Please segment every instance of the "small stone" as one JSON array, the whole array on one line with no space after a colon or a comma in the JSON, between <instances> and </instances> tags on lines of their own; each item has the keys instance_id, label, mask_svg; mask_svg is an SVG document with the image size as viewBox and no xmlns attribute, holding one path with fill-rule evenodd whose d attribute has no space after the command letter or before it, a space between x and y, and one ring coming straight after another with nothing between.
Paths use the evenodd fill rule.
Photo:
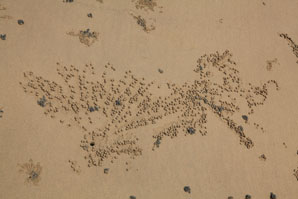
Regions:
<instances>
[{"instance_id":1,"label":"small stone","mask_svg":"<svg viewBox=\"0 0 298 199\"><path fill-rule=\"evenodd\" d=\"M242 119L246 121L248 121L248 116L246 115L242 115Z\"/></svg>"},{"instance_id":2,"label":"small stone","mask_svg":"<svg viewBox=\"0 0 298 199\"><path fill-rule=\"evenodd\" d=\"M190 194L191 192L191 190L189 186L185 186L184 189L184 191Z\"/></svg>"},{"instance_id":3,"label":"small stone","mask_svg":"<svg viewBox=\"0 0 298 199\"><path fill-rule=\"evenodd\" d=\"M19 25L23 25L24 23L25 22L21 19L20 19L17 21Z\"/></svg>"},{"instance_id":4,"label":"small stone","mask_svg":"<svg viewBox=\"0 0 298 199\"><path fill-rule=\"evenodd\" d=\"M0 38L3 40L6 40L6 34L0 34Z\"/></svg>"},{"instance_id":5,"label":"small stone","mask_svg":"<svg viewBox=\"0 0 298 199\"><path fill-rule=\"evenodd\" d=\"M276 199L276 195L275 194L271 192L270 195L270 199Z\"/></svg>"},{"instance_id":6,"label":"small stone","mask_svg":"<svg viewBox=\"0 0 298 199\"><path fill-rule=\"evenodd\" d=\"M247 194L245 197L245 199L251 199L251 196Z\"/></svg>"},{"instance_id":7,"label":"small stone","mask_svg":"<svg viewBox=\"0 0 298 199\"><path fill-rule=\"evenodd\" d=\"M121 105L121 104L120 100L116 100L115 103L117 106Z\"/></svg>"},{"instance_id":8,"label":"small stone","mask_svg":"<svg viewBox=\"0 0 298 199\"><path fill-rule=\"evenodd\" d=\"M93 17L92 13L88 13L87 15L90 19L91 18Z\"/></svg>"},{"instance_id":9,"label":"small stone","mask_svg":"<svg viewBox=\"0 0 298 199\"><path fill-rule=\"evenodd\" d=\"M189 127L188 129L187 127L187 132L192 135L195 134L195 129L191 127Z\"/></svg>"},{"instance_id":10,"label":"small stone","mask_svg":"<svg viewBox=\"0 0 298 199\"><path fill-rule=\"evenodd\" d=\"M107 174L108 174L109 170L109 168L104 168L104 173Z\"/></svg>"},{"instance_id":11,"label":"small stone","mask_svg":"<svg viewBox=\"0 0 298 199\"><path fill-rule=\"evenodd\" d=\"M228 199L234 199L233 196L229 196Z\"/></svg>"},{"instance_id":12,"label":"small stone","mask_svg":"<svg viewBox=\"0 0 298 199\"><path fill-rule=\"evenodd\" d=\"M46 100L44 96L38 100L37 103L39 105L42 107L45 107Z\"/></svg>"},{"instance_id":13,"label":"small stone","mask_svg":"<svg viewBox=\"0 0 298 199\"><path fill-rule=\"evenodd\" d=\"M132 195L128 198L131 199L136 199L136 197Z\"/></svg>"},{"instance_id":14,"label":"small stone","mask_svg":"<svg viewBox=\"0 0 298 199\"><path fill-rule=\"evenodd\" d=\"M158 72L162 74L164 71L162 69L158 69Z\"/></svg>"}]
</instances>

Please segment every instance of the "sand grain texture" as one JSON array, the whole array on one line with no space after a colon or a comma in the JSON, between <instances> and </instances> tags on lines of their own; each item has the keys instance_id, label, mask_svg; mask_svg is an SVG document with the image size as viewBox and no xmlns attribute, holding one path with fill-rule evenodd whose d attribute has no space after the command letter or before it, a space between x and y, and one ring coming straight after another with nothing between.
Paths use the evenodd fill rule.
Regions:
<instances>
[{"instance_id":1,"label":"sand grain texture","mask_svg":"<svg viewBox=\"0 0 298 199\"><path fill-rule=\"evenodd\" d=\"M298 136L297 132L298 70L297 63L298 52L297 3L291 0L280 1L276 0L266 1L253 0L231 1L189 0L185 1L173 0L75 0L71 1L31 0L0 0L0 176L0 198L45 199L49 198L74 199L95 198L116 199L125 198L129 199L232 198L273 198L296 199L298 195Z\"/></svg>"}]
</instances>

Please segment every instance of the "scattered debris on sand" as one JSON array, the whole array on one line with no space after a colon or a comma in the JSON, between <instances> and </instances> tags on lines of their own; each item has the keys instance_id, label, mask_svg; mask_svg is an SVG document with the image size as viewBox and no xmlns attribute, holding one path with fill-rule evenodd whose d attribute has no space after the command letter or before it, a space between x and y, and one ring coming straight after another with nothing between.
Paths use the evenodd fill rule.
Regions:
<instances>
[{"instance_id":1,"label":"scattered debris on sand","mask_svg":"<svg viewBox=\"0 0 298 199\"><path fill-rule=\"evenodd\" d=\"M80 146L86 153L85 158L89 166L102 166L105 161L112 163L122 154L132 159L142 155L143 148L139 144L139 129L145 126L158 126L161 119L169 121L151 132L146 132L151 134L153 139L153 150L160 147L167 137L172 139L181 135L189 136L207 135L207 115L212 114L238 136L240 143L249 149L254 146L253 141L246 135L245 126L251 124L244 122L236 122L244 115L252 116L255 107L263 105L267 98L270 88L278 90L278 83L274 80L269 80L261 86L254 86L250 83L244 84L239 76L239 72L236 68L236 63L231 60L232 54L227 50L223 54L215 53L201 56L198 60L194 72L198 76L195 80L186 82L182 84L166 83L167 87L163 88L167 95L158 95L152 91L159 85L154 82L147 81L143 78L135 75L129 70L122 73L119 77L115 78L116 69L109 63L104 66L102 74L98 74L92 64L87 64L81 69L71 65L66 67L57 62L57 74L63 79L62 84L37 76L31 71L24 73L25 82L19 82L25 92L32 95L39 101L39 105L44 107L44 114L59 121L64 125L77 127L81 129L82 135ZM259 124L254 123L257 129ZM246 103L246 107L240 106Z\"/></svg>"},{"instance_id":2,"label":"scattered debris on sand","mask_svg":"<svg viewBox=\"0 0 298 199\"><path fill-rule=\"evenodd\" d=\"M298 45L291 39L293 38L290 38L288 34L279 34L280 37L285 39L288 43L288 44L292 49L293 54L298 58ZM297 62L298 64L298 59Z\"/></svg>"},{"instance_id":3,"label":"scattered debris on sand","mask_svg":"<svg viewBox=\"0 0 298 199\"><path fill-rule=\"evenodd\" d=\"M260 157L259 155L259 159L263 161L266 161L267 159L267 158L263 153Z\"/></svg>"},{"instance_id":4,"label":"scattered debris on sand","mask_svg":"<svg viewBox=\"0 0 298 199\"><path fill-rule=\"evenodd\" d=\"M25 163L21 165L19 163L18 165L20 168L19 172L27 175L25 181L25 183L36 185L40 182L41 178L40 175L42 171L42 167L41 167L39 162L38 162L35 164L34 164L32 159L30 159L28 163Z\"/></svg>"},{"instance_id":5,"label":"scattered debris on sand","mask_svg":"<svg viewBox=\"0 0 298 199\"><path fill-rule=\"evenodd\" d=\"M163 8L162 6L158 6L157 4L157 0L133 0L131 1L135 3L135 7L138 9L146 11L150 11L154 12L156 10L154 10L157 6L160 10L160 12L162 12L161 9Z\"/></svg>"},{"instance_id":6,"label":"scattered debris on sand","mask_svg":"<svg viewBox=\"0 0 298 199\"><path fill-rule=\"evenodd\" d=\"M277 58L276 58L272 60L268 60L266 61L267 63L266 67L267 71L272 71L273 65L278 64L278 62Z\"/></svg>"},{"instance_id":7,"label":"scattered debris on sand","mask_svg":"<svg viewBox=\"0 0 298 199\"><path fill-rule=\"evenodd\" d=\"M81 43L82 43L89 47L90 46L98 40L99 34L98 32L90 32L90 29L85 29L87 30L83 30L79 31L79 33L70 32L66 33L71 36L78 36Z\"/></svg>"},{"instance_id":8,"label":"scattered debris on sand","mask_svg":"<svg viewBox=\"0 0 298 199\"><path fill-rule=\"evenodd\" d=\"M155 30L155 27L152 22L148 27L147 22L145 19L146 18L141 17L140 15L136 16L132 14L130 15L132 15L134 19L136 19L138 25L142 27L145 32L148 33L153 30Z\"/></svg>"},{"instance_id":9,"label":"scattered debris on sand","mask_svg":"<svg viewBox=\"0 0 298 199\"><path fill-rule=\"evenodd\" d=\"M78 161L74 161L70 160L68 161L70 165L70 166L74 173L75 172L76 174L80 174L81 172L81 168L77 162Z\"/></svg>"}]
</instances>

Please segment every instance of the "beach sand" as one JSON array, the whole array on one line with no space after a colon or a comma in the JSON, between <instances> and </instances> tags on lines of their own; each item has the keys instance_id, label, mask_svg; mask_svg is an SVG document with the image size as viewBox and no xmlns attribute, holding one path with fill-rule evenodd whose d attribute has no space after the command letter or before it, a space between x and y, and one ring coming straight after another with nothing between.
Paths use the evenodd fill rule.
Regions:
<instances>
[{"instance_id":1,"label":"beach sand","mask_svg":"<svg viewBox=\"0 0 298 199\"><path fill-rule=\"evenodd\" d=\"M108 199L214 199L237 198L267 199L298 199L298 109L296 105L298 98L298 35L297 16L298 3L292 0L243 0L239 1L193 0L46 0L0 0L0 199L50 199L54 198L69 199L101 198Z\"/></svg>"}]
</instances>

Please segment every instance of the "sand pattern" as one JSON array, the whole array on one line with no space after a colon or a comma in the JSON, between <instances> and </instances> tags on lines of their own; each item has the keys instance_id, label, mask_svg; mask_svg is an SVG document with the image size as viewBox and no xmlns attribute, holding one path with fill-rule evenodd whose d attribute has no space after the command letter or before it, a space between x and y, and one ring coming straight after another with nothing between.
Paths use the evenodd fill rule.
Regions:
<instances>
[{"instance_id":1,"label":"sand pattern","mask_svg":"<svg viewBox=\"0 0 298 199\"><path fill-rule=\"evenodd\" d=\"M293 41L291 37L290 38L288 34L281 33L283 34L278 35L282 38L285 39L288 43L288 44L292 49L293 54L298 58L298 45ZM298 64L298 59L297 62Z\"/></svg>"},{"instance_id":2,"label":"sand pattern","mask_svg":"<svg viewBox=\"0 0 298 199\"><path fill-rule=\"evenodd\" d=\"M167 96L157 96L153 91L158 88L155 82L146 82L144 78L138 78L129 70L119 79L113 79L113 73L117 70L110 64L105 65L105 69L99 79L92 64L86 66L82 71L74 66L63 66L58 63L57 73L64 80L65 86L36 75L32 72L24 72L25 82L19 82L25 93L35 95L37 104L44 108L44 114L60 121L60 123L69 126L77 126L82 130L83 134L80 146L86 153L85 158L88 162L88 166L101 166L104 161L108 160L112 162L120 155L124 154L133 159L142 154L143 147L138 145L138 133L133 130L144 126L155 125L160 120L168 119L166 123L155 132L151 132L153 140L153 149L158 148L163 140L167 137L174 138L181 134L190 136L198 133L203 136L207 135L207 114L213 114L239 137L240 143L245 145L248 149L254 146L253 141L246 135L244 125L249 125L247 115L252 116L255 107L263 105L267 98L269 86L278 91L277 81L271 80L260 86L244 85L239 76L239 72L236 68L236 63L231 60L232 55L228 50L221 54L217 53L201 56L198 60L198 64L194 71L198 75L198 79L193 82L186 82L181 85L173 83L167 83L167 89L171 94ZM244 103L248 112L244 112L239 106ZM235 121L241 117L246 119L240 124Z\"/></svg>"},{"instance_id":3,"label":"sand pattern","mask_svg":"<svg viewBox=\"0 0 298 199\"><path fill-rule=\"evenodd\" d=\"M69 161L70 167L74 173L79 174L81 173L81 168L79 164L78 165L77 161L73 160L69 160L68 163Z\"/></svg>"},{"instance_id":4,"label":"sand pattern","mask_svg":"<svg viewBox=\"0 0 298 199\"><path fill-rule=\"evenodd\" d=\"M136 20L136 23L142 28L144 32L148 33L156 29L156 15L153 15L158 8L159 12L160 13L164 12L162 11L163 7L158 5L156 0L132 0L136 9L129 14Z\"/></svg>"},{"instance_id":5,"label":"sand pattern","mask_svg":"<svg viewBox=\"0 0 298 199\"><path fill-rule=\"evenodd\" d=\"M19 172L23 174L26 174L25 183L28 184L38 185L41 179L41 176L42 168L39 162L38 161L35 165L32 159L30 159L28 163L20 164L17 165L20 167Z\"/></svg>"},{"instance_id":6,"label":"sand pattern","mask_svg":"<svg viewBox=\"0 0 298 199\"><path fill-rule=\"evenodd\" d=\"M82 30L77 33L76 33L72 31L67 33L67 35L78 37L79 37L79 41L83 44L89 47L90 46L96 42L98 40L99 34L98 32L90 32L90 29L85 29L87 30Z\"/></svg>"}]
</instances>

